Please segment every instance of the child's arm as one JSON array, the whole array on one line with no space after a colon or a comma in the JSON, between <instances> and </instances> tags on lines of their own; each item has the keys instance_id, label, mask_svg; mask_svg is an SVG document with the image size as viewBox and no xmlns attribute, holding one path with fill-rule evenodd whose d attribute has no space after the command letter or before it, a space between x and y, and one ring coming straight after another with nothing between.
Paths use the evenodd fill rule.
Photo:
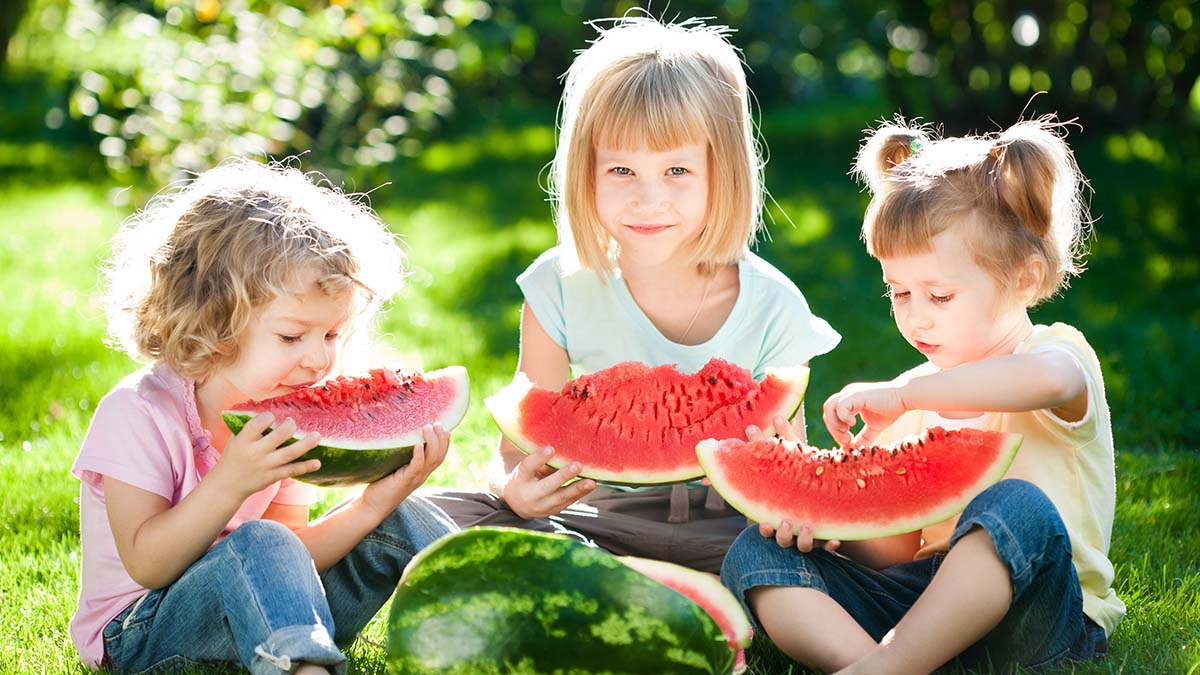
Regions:
<instances>
[{"instance_id":1,"label":"child's arm","mask_svg":"<svg viewBox=\"0 0 1200 675\"><path fill-rule=\"evenodd\" d=\"M262 435L273 420L271 414L260 414L250 420L239 434L230 438L220 460L196 487L174 506L162 496L107 476L103 477L106 512L121 561L131 578L141 586L151 589L161 588L175 581L193 563L205 553L247 498L271 483L320 468L317 460L293 462L320 442L319 436L312 434L290 445L279 447L296 432L295 424L288 420L266 435Z\"/></svg>"},{"instance_id":2,"label":"child's arm","mask_svg":"<svg viewBox=\"0 0 1200 675\"><path fill-rule=\"evenodd\" d=\"M387 517L398 505L424 483L432 472L443 463L449 449L450 435L440 423L423 427L424 442L415 446L411 462L389 475L367 486L361 494L348 503L309 525L307 506L271 504L264 516L282 523L294 531L308 549L318 572L324 572L340 560Z\"/></svg>"},{"instance_id":3,"label":"child's arm","mask_svg":"<svg viewBox=\"0 0 1200 675\"><path fill-rule=\"evenodd\" d=\"M503 499L510 509L523 518L539 518L557 513L595 488L595 481L581 480L571 485L564 484L578 476L580 469L576 464L556 470L546 465L552 454L552 449L546 449L527 455L502 436L488 473L489 488ZM523 372L534 385L557 391L567 382L569 374L569 361L566 351L552 340L539 323L529 305L525 302L522 312L518 371Z\"/></svg>"},{"instance_id":4,"label":"child's arm","mask_svg":"<svg viewBox=\"0 0 1200 675\"><path fill-rule=\"evenodd\" d=\"M940 412L1016 412L1050 409L1067 421L1081 420L1087 406L1087 393L1084 372L1072 357L1060 350L1001 356L926 375L883 383L857 383L849 385L826 401L823 412L824 421L834 439L842 445L869 444L904 412L911 410L930 410ZM857 436L852 438L849 429L860 415L865 425Z\"/></svg>"}]
</instances>

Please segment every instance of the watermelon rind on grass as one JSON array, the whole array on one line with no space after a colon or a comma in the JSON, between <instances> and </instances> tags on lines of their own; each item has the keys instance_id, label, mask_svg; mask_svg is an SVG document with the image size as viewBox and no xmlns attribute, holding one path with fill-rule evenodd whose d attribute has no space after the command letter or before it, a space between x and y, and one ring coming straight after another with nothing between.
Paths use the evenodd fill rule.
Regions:
<instances>
[{"instance_id":1,"label":"watermelon rind on grass","mask_svg":"<svg viewBox=\"0 0 1200 675\"><path fill-rule=\"evenodd\" d=\"M528 454L550 445L556 451L547 464L557 469L573 462L581 467L580 477L616 484L654 485L698 479L704 473L694 454L695 444L706 438L743 436L746 427L753 424L772 435L774 417L792 418L800 408L809 379L808 367L767 368L761 381L753 380L749 371L719 359L712 359L696 373L681 373L672 365L651 367L631 361L569 381L559 393L537 387L520 371L512 382L483 401L501 431L518 448Z\"/></svg>"},{"instance_id":2,"label":"watermelon rind on grass","mask_svg":"<svg viewBox=\"0 0 1200 675\"><path fill-rule=\"evenodd\" d=\"M284 445L294 442L310 431L321 432L321 443L295 461L319 459L322 466L316 471L297 476L296 480L324 487L346 486L373 482L390 474L411 461L415 444L423 443L422 426L439 422L448 432L461 422L469 405L469 379L466 369L459 365L426 372L371 371L372 378L341 377L334 389L349 400L321 402L323 384L312 387L304 406L292 401L296 393L256 402L248 402L222 412L222 418L233 433L237 434L254 415L270 409L278 423L290 416L297 423L297 434ZM354 400L356 395L337 390L337 386L347 389L375 384L374 392L380 392L379 380L386 387L380 400L366 402ZM338 428L346 431L339 435Z\"/></svg>"},{"instance_id":3,"label":"watermelon rind on grass","mask_svg":"<svg viewBox=\"0 0 1200 675\"><path fill-rule=\"evenodd\" d=\"M838 540L862 540L915 531L957 515L979 493L1004 478L1023 440L1020 434L972 429L947 430L937 427L887 446L877 446L821 449L778 438L757 441L707 439L696 446L698 458L714 488L733 507L752 521L776 526L786 519L794 526L811 525L813 539Z\"/></svg>"},{"instance_id":4,"label":"watermelon rind on grass","mask_svg":"<svg viewBox=\"0 0 1200 675\"><path fill-rule=\"evenodd\" d=\"M393 598L387 628L387 664L391 673L415 675L549 673L656 675L727 674L733 671L735 653L717 623L704 609L680 593L639 572L608 553L566 536L508 528L473 528L441 538L414 557L406 569Z\"/></svg>"}]
</instances>

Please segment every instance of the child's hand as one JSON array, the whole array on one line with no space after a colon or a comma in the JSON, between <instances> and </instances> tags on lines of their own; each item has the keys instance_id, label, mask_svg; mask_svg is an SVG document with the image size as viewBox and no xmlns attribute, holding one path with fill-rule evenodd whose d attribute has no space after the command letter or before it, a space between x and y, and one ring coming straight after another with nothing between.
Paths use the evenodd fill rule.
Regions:
<instances>
[{"instance_id":1,"label":"child's hand","mask_svg":"<svg viewBox=\"0 0 1200 675\"><path fill-rule=\"evenodd\" d=\"M411 462L394 472L368 485L360 497L364 505L373 512L385 516L393 510L414 491L424 483L435 469L442 464L447 455L450 442L450 434L440 422L423 427L422 432L424 442L414 446Z\"/></svg>"},{"instance_id":2,"label":"child's hand","mask_svg":"<svg viewBox=\"0 0 1200 675\"><path fill-rule=\"evenodd\" d=\"M856 383L848 385L827 399L823 408L823 419L832 437L843 447L851 445L868 445L876 439L881 431L892 423L907 410L898 386L889 382L885 383ZM857 417L863 418L864 426L856 436L851 436L850 429Z\"/></svg>"},{"instance_id":3,"label":"child's hand","mask_svg":"<svg viewBox=\"0 0 1200 675\"><path fill-rule=\"evenodd\" d=\"M280 445L292 438L298 428L290 417L263 436L274 420L274 416L268 411L257 415L247 422L239 433L229 438L217 463L210 472L209 479L215 474L218 480L226 481L236 493L245 498L275 482L320 469L320 461L315 459L299 462L295 460L320 443L320 436L316 433L308 433L292 444Z\"/></svg>"},{"instance_id":4,"label":"child's hand","mask_svg":"<svg viewBox=\"0 0 1200 675\"><path fill-rule=\"evenodd\" d=\"M552 448L542 448L524 458L508 476L501 497L513 512L525 519L541 518L558 513L596 488L596 482L587 478L569 485L565 484L580 474L581 468L578 464L572 463L556 471L546 464L553 455Z\"/></svg>"},{"instance_id":5,"label":"child's hand","mask_svg":"<svg viewBox=\"0 0 1200 675\"><path fill-rule=\"evenodd\" d=\"M765 523L759 523L759 533L765 537L774 537L778 545L782 548L788 548L795 546L801 553L808 553L815 547L819 547L831 552L836 550L840 545L839 540L830 540L822 541L813 539L811 525L803 524L793 529L791 522L785 519L780 523L778 528L774 528Z\"/></svg>"}]
</instances>

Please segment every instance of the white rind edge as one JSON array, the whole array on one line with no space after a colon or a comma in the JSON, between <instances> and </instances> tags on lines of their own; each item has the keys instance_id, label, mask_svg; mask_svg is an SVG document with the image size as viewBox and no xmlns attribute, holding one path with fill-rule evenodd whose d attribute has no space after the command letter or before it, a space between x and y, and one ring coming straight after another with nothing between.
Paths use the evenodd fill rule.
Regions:
<instances>
[{"instance_id":1,"label":"white rind edge","mask_svg":"<svg viewBox=\"0 0 1200 675\"><path fill-rule=\"evenodd\" d=\"M751 625L741 605L729 590L714 576L679 565L663 561L631 556L616 556L619 561L638 572L661 583L663 578L680 578L689 585L697 588L723 612L730 618L734 632L734 638L738 646L745 648L750 645L753 634Z\"/></svg>"},{"instance_id":2,"label":"white rind edge","mask_svg":"<svg viewBox=\"0 0 1200 675\"><path fill-rule=\"evenodd\" d=\"M970 486L962 491L958 499L947 501L943 508L920 517L894 521L890 528L865 529L859 523L845 522L816 526L812 533L813 539L836 540L862 540L911 532L945 520L961 512L971 500L989 486L999 481L1007 471L1015 457L1023 439L1020 434L1006 433L1001 456L1008 455L1004 461L996 462L990 471L984 474ZM706 439L697 445L697 456L714 489L733 507L752 521L776 526L785 519L795 522L802 517L743 500L729 488L729 482L715 458L721 442L716 439Z\"/></svg>"},{"instance_id":3,"label":"white rind edge","mask_svg":"<svg viewBox=\"0 0 1200 675\"><path fill-rule=\"evenodd\" d=\"M427 379L451 379L459 393L436 421L441 423L447 433L455 428L462 420L469 406L470 393L469 388L469 377L465 367L458 365L421 373ZM360 441L330 437L321 437L320 446L349 450L378 450L411 447L424 441L420 430L396 437L372 439L369 443ZM234 410L224 410L223 413L253 417L257 412ZM293 438L299 439L304 435L299 431Z\"/></svg>"}]
</instances>

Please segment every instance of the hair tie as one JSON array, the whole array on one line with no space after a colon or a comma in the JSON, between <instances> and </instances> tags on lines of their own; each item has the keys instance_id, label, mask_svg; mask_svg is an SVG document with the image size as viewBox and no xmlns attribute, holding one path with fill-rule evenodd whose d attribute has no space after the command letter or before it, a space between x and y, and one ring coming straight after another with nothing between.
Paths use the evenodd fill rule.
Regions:
<instances>
[{"instance_id":1,"label":"hair tie","mask_svg":"<svg viewBox=\"0 0 1200 675\"><path fill-rule=\"evenodd\" d=\"M914 139L910 141L909 146L910 154L915 156L919 153L923 146L922 140L918 139Z\"/></svg>"}]
</instances>

